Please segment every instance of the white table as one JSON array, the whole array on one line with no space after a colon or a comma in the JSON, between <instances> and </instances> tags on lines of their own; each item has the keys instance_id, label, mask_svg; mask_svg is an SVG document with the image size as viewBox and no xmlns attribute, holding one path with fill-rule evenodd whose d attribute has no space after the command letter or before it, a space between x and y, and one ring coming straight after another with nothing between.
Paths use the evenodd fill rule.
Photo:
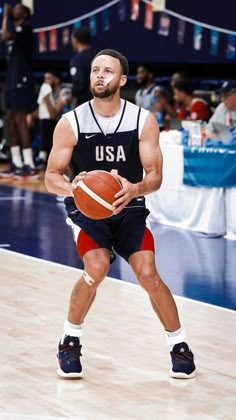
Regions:
<instances>
[{"instance_id":1,"label":"white table","mask_svg":"<svg viewBox=\"0 0 236 420\"><path fill-rule=\"evenodd\" d=\"M156 222L179 228L192 230L213 236L221 236L225 235L231 239L236 239L236 188L226 189L220 188L190 187L183 184L183 169L184 165L183 158L183 145L165 144L160 142L163 155L163 182L159 191L146 196L147 206L151 212L149 219L152 224Z\"/></svg>"}]
</instances>

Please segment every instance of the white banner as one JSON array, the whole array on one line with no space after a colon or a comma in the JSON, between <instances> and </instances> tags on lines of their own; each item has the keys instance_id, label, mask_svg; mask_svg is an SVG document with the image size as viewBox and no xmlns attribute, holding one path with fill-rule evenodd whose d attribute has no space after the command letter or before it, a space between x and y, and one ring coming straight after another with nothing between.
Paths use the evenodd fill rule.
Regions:
<instances>
[{"instance_id":1,"label":"white banner","mask_svg":"<svg viewBox=\"0 0 236 420\"><path fill-rule=\"evenodd\" d=\"M34 0L22 0L22 4L30 8L31 14L33 14L34 10Z\"/></svg>"},{"instance_id":2,"label":"white banner","mask_svg":"<svg viewBox=\"0 0 236 420\"><path fill-rule=\"evenodd\" d=\"M166 0L154 0L152 1L153 5L153 10L156 11L163 11L166 7Z\"/></svg>"}]
</instances>

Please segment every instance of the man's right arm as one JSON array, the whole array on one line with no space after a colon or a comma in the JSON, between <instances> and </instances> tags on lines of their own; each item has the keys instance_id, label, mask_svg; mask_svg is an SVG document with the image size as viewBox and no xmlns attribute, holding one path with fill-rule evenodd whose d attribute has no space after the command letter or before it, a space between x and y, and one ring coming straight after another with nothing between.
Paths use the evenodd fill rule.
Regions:
<instances>
[{"instance_id":1,"label":"man's right arm","mask_svg":"<svg viewBox=\"0 0 236 420\"><path fill-rule=\"evenodd\" d=\"M77 140L70 124L66 118L61 118L56 127L54 131L53 140L53 146L48 159L47 169L45 175L45 185L48 191L55 194L63 196L73 196L73 189L72 184L64 179L63 175L66 171L70 163L73 150L77 142Z\"/></svg>"},{"instance_id":2,"label":"man's right arm","mask_svg":"<svg viewBox=\"0 0 236 420\"><path fill-rule=\"evenodd\" d=\"M10 31L9 26L10 17L12 12L11 6L9 4L5 3L4 6L4 12L2 22L2 32L1 37L2 41L7 41L12 40L16 37L15 36L14 32Z\"/></svg>"}]
</instances>

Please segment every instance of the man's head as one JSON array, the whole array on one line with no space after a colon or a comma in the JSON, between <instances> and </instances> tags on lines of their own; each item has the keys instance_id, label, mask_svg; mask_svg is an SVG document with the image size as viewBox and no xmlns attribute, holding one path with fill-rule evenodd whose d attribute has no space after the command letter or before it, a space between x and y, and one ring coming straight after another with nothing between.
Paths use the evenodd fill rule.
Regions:
<instances>
[{"instance_id":1,"label":"man's head","mask_svg":"<svg viewBox=\"0 0 236 420\"><path fill-rule=\"evenodd\" d=\"M109 97L115 94L126 83L129 70L129 65L127 59L119 52L115 50L110 49L100 50L93 59L91 65L90 88L92 93L94 97L103 98Z\"/></svg>"},{"instance_id":2,"label":"man's head","mask_svg":"<svg viewBox=\"0 0 236 420\"><path fill-rule=\"evenodd\" d=\"M31 14L30 10L27 6L23 5L20 3L19 3L15 5L12 10L12 16L14 21L20 21L18 20L26 21L30 19Z\"/></svg>"},{"instance_id":3,"label":"man's head","mask_svg":"<svg viewBox=\"0 0 236 420\"><path fill-rule=\"evenodd\" d=\"M152 82L153 84L154 74L150 66L146 64L144 64L138 66L136 74L136 80L139 86L144 88L149 86Z\"/></svg>"},{"instance_id":4,"label":"man's head","mask_svg":"<svg viewBox=\"0 0 236 420\"><path fill-rule=\"evenodd\" d=\"M226 107L230 110L236 110L236 81L234 80L228 80L227 82L226 80L218 91L221 97L221 99L224 103Z\"/></svg>"},{"instance_id":5,"label":"man's head","mask_svg":"<svg viewBox=\"0 0 236 420\"><path fill-rule=\"evenodd\" d=\"M52 87L53 88L61 84L61 77L60 73L55 70L48 70L44 75L44 82L50 84Z\"/></svg>"},{"instance_id":6,"label":"man's head","mask_svg":"<svg viewBox=\"0 0 236 420\"><path fill-rule=\"evenodd\" d=\"M180 71L173 73L171 77L170 84L171 88L174 89L175 84L180 81L189 81L190 79L189 74L185 71Z\"/></svg>"},{"instance_id":7,"label":"man's head","mask_svg":"<svg viewBox=\"0 0 236 420\"><path fill-rule=\"evenodd\" d=\"M176 102L185 102L186 98L187 97L192 96L194 89L193 83L190 81L183 81L183 80L175 83L173 90L174 96L174 100L175 98Z\"/></svg>"},{"instance_id":8,"label":"man's head","mask_svg":"<svg viewBox=\"0 0 236 420\"><path fill-rule=\"evenodd\" d=\"M71 36L71 42L74 49L74 50L78 51L82 51L82 50L90 47L91 37L90 38L90 33L87 27L83 26L80 27L75 29L74 29Z\"/></svg>"}]
</instances>

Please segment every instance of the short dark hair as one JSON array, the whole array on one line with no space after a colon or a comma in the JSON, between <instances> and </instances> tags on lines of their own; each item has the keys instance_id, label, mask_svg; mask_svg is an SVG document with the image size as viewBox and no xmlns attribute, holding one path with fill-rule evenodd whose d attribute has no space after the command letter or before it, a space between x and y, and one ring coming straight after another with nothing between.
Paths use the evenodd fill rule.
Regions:
<instances>
[{"instance_id":1,"label":"short dark hair","mask_svg":"<svg viewBox=\"0 0 236 420\"><path fill-rule=\"evenodd\" d=\"M62 76L60 72L61 71L59 71L55 69L50 69L48 70L44 73L49 73L53 75L55 77L61 80L62 80Z\"/></svg>"},{"instance_id":2,"label":"short dark hair","mask_svg":"<svg viewBox=\"0 0 236 420\"><path fill-rule=\"evenodd\" d=\"M88 45L90 44L91 40L89 29L85 26L81 26L81 27L74 29L72 33L72 37L76 38L75 39L83 44Z\"/></svg>"},{"instance_id":3,"label":"short dark hair","mask_svg":"<svg viewBox=\"0 0 236 420\"><path fill-rule=\"evenodd\" d=\"M192 82L193 81L181 80L179 81L177 81L174 85L174 89L176 89L180 91L182 91L189 95L193 95L192 94L194 90L194 86Z\"/></svg>"},{"instance_id":4,"label":"short dark hair","mask_svg":"<svg viewBox=\"0 0 236 420\"><path fill-rule=\"evenodd\" d=\"M30 19L31 15L31 11L29 7L24 5L22 5L22 8L24 12L24 15L25 19L28 19L26 20Z\"/></svg>"},{"instance_id":5,"label":"short dark hair","mask_svg":"<svg viewBox=\"0 0 236 420\"><path fill-rule=\"evenodd\" d=\"M125 56L120 53L119 51L111 49L105 49L100 51L95 55L95 56L92 61L93 62L97 57L102 55L106 55L110 56L119 60L122 70L122 71L124 75L128 76L129 70L129 65L128 61Z\"/></svg>"},{"instance_id":6,"label":"short dark hair","mask_svg":"<svg viewBox=\"0 0 236 420\"><path fill-rule=\"evenodd\" d=\"M154 75L154 71L152 66L148 63L140 63L137 67L137 69L140 68L144 69L145 71Z\"/></svg>"}]
</instances>

